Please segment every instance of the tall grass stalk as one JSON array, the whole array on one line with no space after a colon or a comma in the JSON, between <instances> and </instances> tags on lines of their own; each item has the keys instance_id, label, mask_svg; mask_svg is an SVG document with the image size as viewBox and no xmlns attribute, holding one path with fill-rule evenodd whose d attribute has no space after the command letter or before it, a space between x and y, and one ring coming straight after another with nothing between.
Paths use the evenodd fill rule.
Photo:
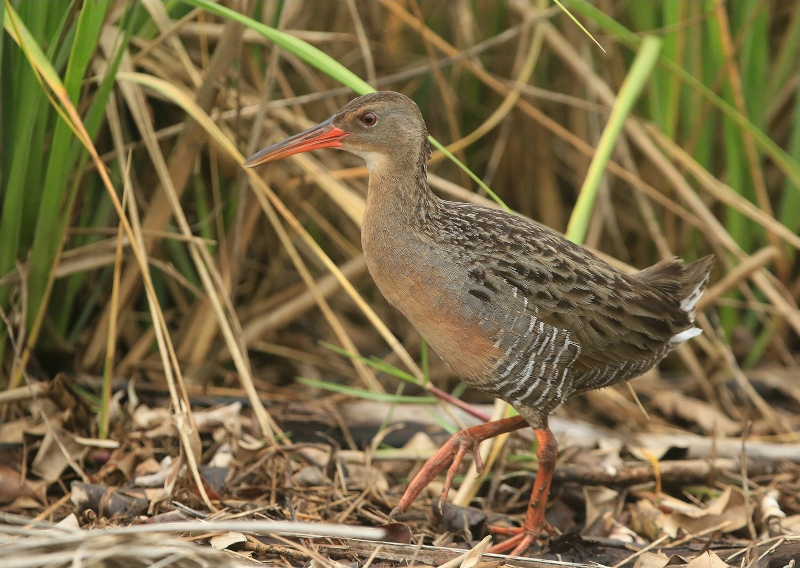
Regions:
<instances>
[{"instance_id":1,"label":"tall grass stalk","mask_svg":"<svg viewBox=\"0 0 800 568\"><path fill-rule=\"evenodd\" d=\"M616 103L601 136L595 153L580 191L579 196L567 228L566 237L576 243L582 243L586 234L593 209L596 196L608 161L613 151L615 144L627 118L656 63L661 49L661 39L649 36L642 41L636 58L619 92Z\"/></svg>"}]
</instances>

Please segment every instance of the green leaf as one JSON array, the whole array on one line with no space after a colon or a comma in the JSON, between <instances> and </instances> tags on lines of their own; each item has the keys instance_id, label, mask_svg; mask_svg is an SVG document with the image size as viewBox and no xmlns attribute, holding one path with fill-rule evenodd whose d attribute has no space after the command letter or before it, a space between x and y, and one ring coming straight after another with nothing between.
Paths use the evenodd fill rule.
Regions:
<instances>
[{"instance_id":1,"label":"green leaf","mask_svg":"<svg viewBox=\"0 0 800 568\"><path fill-rule=\"evenodd\" d=\"M261 23L240 13L225 7L210 0L182 0L192 5L203 9L208 12L242 24L259 33L274 43L290 52L326 74L343 85L347 86L360 95L370 93L376 90L336 60L306 42L286 33Z\"/></svg>"},{"instance_id":2,"label":"green leaf","mask_svg":"<svg viewBox=\"0 0 800 568\"><path fill-rule=\"evenodd\" d=\"M769 156L791 181L795 189L800 191L800 163L789 155L753 123L739 113L736 108L728 103L694 77L680 66L662 57L660 63L717 107L740 127L748 131L753 137L757 145ZM585 0L569 0L569 6L577 12L591 19L604 30L608 31L630 47L637 49L642 41L638 36Z\"/></svg>"},{"instance_id":3,"label":"green leaf","mask_svg":"<svg viewBox=\"0 0 800 568\"><path fill-rule=\"evenodd\" d=\"M662 41L649 35L642 43L638 54L620 89L616 102L603 132L592 160L567 228L566 237L576 243L581 244L585 237L599 186L619 135L630 112L652 71L659 56Z\"/></svg>"},{"instance_id":4,"label":"green leaf","mask_svg":"<svg viewBox=\"0 0 800 568\"><path fill-rule=\"evenodd\" d=\"M359 95L375 92L375 89L337 61L323 52L302 40L263 24L240 13L215 3L210 0L183 0L183 1L217 15L240 23L258 32L279 46L285 49L345 86L350 88ZM495 193L475 174L435 139L429 136L432 146L441 151L483 189L504 209L510 210Z\"/></svg>"},{"instance_id":5,"label":"green leaf","mask_svg":"<svg viewBox=\"0 0 800 568\"><path fill-rule=\"evenodd\" d=\"M20 253L21 235L27 190L26 184L30 157L33 151L31 146L36 123L42 115L42 90L22 51L18 49L11 53L12 67L16 69L15 80L17 87L12 101L4 101L4 106L15 109L15 113L10 113L12 138L4 141L4 146L13 148L5 186L2 192L3 205L0 222L0 278L13 269ZM45 10L34 11L34 32L29 31L19 15L8 12L10 6L4 3L4 29L19 29L20 33L27 34L31 42L35 42L33 34L42 35L45 22ZM0 307L5 307L9 298L10 286L0 288ZM46 58L43 52L39 49L42 58ZM27 12L32 9L29 4Z\"/></svg>"},{"instance_id":6,"label":"green leaf","mask_svg":"<svg viewBox=\"0 0 800 568\"><path fill-rule=\"evenodd\" d=\"M323 389L362 399L382 402L399 403L436 404L436 398L398 395L390 393L380 393L318 380L301 377L296 377L297 382L309 386Z\"/></svg>"},{"instance_id":7,"label":"green leaf","mask_svg":"<svg viewBox=\"0 0 800 568\"><path fill-rule=\"evenodd\" d=\"M421 386L423 385L417 378L395 367L376 357L367 358L353 354L337 346L321 341L320 344L324 347L349 358L358 360L375 369L405 381Z\"/></svg>"},{"instance_id":8,"label":"green leaf","mask_svg":"<svg viewBox=\"0 0 800 568\"><path fill-rule=\"evenodd\" d=\"M29 292L28 327L32 327L49 281L50 271L55 268L54 261L66 228L66 218L71 210L71 200L65 199L70 172L74 166L76 157L70 148L73 138L72 129L59 117L56 122L43 189L40 198L40 205L33 242L29 280ZM95 49L109 2L105 0L84 3L80 13L64 80L64 85L70 98L77 108L83 79ZM56 226L62 230L53 230Z\"/></svg>"}]
</instances>

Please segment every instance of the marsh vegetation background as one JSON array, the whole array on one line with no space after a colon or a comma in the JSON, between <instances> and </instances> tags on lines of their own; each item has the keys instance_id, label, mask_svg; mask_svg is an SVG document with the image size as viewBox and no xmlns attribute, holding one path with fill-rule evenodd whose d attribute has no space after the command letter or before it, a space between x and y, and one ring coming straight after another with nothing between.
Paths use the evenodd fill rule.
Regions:
<instances>
[{"instance_id":1,"label":"marsh vegetation background","mask_svg":"<svg viewBox=\"0 0 800 568\"><path fill-rule=\"evenodd\" d=\"M493 402L464 388L377 291L364 265L359 230L367 184L366 169L357 157L329 150L306 154L245 174L241 160L265 145L328 118L363 86L400 91L418 102L431 134L512 210L565 232L596 148L643 38L658 38L661 55L621 132L584 225L585 244L619 267L634 270L676 255L690 261L713 252L719 259L697 320L705 334L673 353L657 370L634 382L640 403L625 386L573 399L556 416L566 422L561 448L568 447L568 425L579 419L622 441L588 461L698 457L675 441L640 454L624 438L635 433L718 439L744 436L786 460L782 476L753 481L743 492L744 514L708 535L738 544L771 532L757 506L770 488L787 515L800 513L796 488L800 418L800 271L797 260L800 225L800 2L753 0L564 2L604 51L553 3L530 1L341 0L74 2L5 0L0 55L0 390L0 449L6 469L43 485L31 493L0 492L0 502L16 511L63 516L72 505L62 499L80 469L94 482L111 485L97 446L73 439L111 439L107 452L133 450L150 459L171 455L189 466L179 485L198 507L226 496L192 485L223 443L232 447L228 481L264 456L271 443L321 443L320 429L354 453L404 446L414 429L384 429L395 422L419 420L426 435L461 425L435 408L429 384L473 405ZM303 505L310 518L378 524L423 449L397 457L376 496L327 508ZM530 442L518 440L500 451L486 507L517 514L512 488L524 497ZM438 151L430 162L431 185L442 198L495 204L480 183ZM632 524L633 508L652 497L617 493L610 518L651 542L667 533L659 520L652 532ZM312 459L286 454L266 474L273 504ZM59 466L29 469L49 435L76 443ZM236 404L237 427L199 425L194 414L200 407ZM585 494L566 491L573 526L588 528ZM167 424L185 424L182 437L168 428L148 436L158 421L135 417L144 402ZM696 505L723 494L727 485L709 484ZM414 527L432 540L442 533L423 523ZM119 485L135 478L133 468L113 479ZM609 519L597 533L607 538L615 526ZM325 465L320 483L337 472ZM56 433L41 426L48 415Z\"/></svg>"}]
</instances>

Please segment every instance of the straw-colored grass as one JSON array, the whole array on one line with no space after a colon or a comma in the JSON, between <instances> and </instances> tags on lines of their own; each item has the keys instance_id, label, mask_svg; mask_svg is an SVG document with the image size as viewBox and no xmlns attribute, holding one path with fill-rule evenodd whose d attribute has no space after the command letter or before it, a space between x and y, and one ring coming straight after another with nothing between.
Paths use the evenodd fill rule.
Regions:
<instances>
[{"instance_id":1,"label":"straw-colored grass","mask_svg":"<svg viewBox=\"0 0 800 568\"><path fill-rule=\"evenodd\" d=\"M112 377L121 376L168 384L173 408L184 420L182 444L195 477L199 446L186 393L189 382L236 383L249 398L262 437L278 441L282 435L261 400L305 372L298 352L326 374L305 384L340 383L339 392L384 398L406 377L422 387L452 390L454 383L428 356L417 334L385 303L366 276L358 238L366 185L366 168L354 157L330 151L298 156L255 173L239 168L245 153L326 118L356 93L391 88L418 101L438 149L431 162L432 186L446 197L486 203L490 198L580 240L623 269L642 268L673 254L691 260L712 252L720 257L714 279L725 283L703 306L705 337L682 348L664 364L693 374L698 395L725 411L732 395L714 376L735 376L755 409L765 408L740 369L770 364L796 368L800 322L797 250L800 246L800 121L796 120L800 3L737 2L589 3L579 0L564 3L606 50L604 54L558 7L524 2L264 2L242 14L240 3L185 2L73 3L4 2L4 34L1 45L3 142L0 166L0 306L16 330L2 335L0 385L15 388L24 379L22 369L35 357L48 372L77 371L106 377L96 435L108 436ZM70 353L75 364L63 369L44 354L55 350ZM332 342L351 354L346 367L318 341ZM769 431L786 430L783 420L763 410Z\"/></svg>"}]
</instances>

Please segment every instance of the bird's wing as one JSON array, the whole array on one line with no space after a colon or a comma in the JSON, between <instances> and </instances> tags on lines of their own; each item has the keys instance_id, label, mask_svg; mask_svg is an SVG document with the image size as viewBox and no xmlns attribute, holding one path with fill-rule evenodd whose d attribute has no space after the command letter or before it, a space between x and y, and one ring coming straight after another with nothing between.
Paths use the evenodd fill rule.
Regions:
<instances>
[{"instance_id":1,"label":"bird's wing","mask_svg":"<svg viewBox=\"0 0 800 568\"><path fill-rule=\"evenodd\" d=\"M547 325L568 331L572 339L580 345L580 355L574 364L576 369L591 369L610 364L650 359L653 353L659 351L677 334L692 327L688 316L671 297L632 276L621 273L587 250L572 243L548 228L521 217L490 209L483 209L481 215L473 215L468 225L462 223L462 229L471 232L470 241L477 244L465 253L472 256L471 266L481 267L470 274L471 283L492 296L490 304L497 313L529 312Z\"/></svg>"}]
</instances>

